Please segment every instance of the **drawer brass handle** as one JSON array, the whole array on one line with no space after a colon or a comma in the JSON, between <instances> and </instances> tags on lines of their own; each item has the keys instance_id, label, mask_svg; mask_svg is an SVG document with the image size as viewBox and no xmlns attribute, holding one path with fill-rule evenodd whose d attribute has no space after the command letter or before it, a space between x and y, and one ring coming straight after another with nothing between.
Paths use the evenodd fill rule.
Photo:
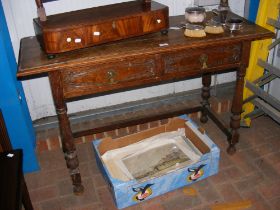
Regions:
<instances>
[{"instance_id":1,"label":"drawer brass handle","mask_svg":"<svg viewBox=\"0 0 280 210\"><path fill-rule=\"evenodd\" d=\"M111 84L115 83L115 80L116 72L112 70L107 72L107 76L109 84Z\"/></svg>"},{"instance_id":2,"label":"drawer brass handle","mask_svg":"<svg viewBox=\"0 0 280 210\"><path fill-rule=\"evenodd\" d=\"M207 64L208 58L209 57L205 54L202 54L199 59L200 62L202 66L202 69L204 69L208 68Z\"/></svg>"}]
</instances>

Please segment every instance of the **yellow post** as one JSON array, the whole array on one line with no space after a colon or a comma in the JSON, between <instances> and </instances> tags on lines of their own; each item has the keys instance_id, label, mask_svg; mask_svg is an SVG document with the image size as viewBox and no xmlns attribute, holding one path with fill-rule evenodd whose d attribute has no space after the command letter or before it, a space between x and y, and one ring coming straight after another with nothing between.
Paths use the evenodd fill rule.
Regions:
<instances>
[{"instance_id":1,"label":"yellow post","mask_svg":"<svg viewBox=\"0 0 280 210\"><path fill-rule=\"evenodd\" d=\"M251 51L249 64L245 78L246 81L254 81L260 77L263 76L264 70L263 68L257 65L258 58L266 61L269 53L268 46L272 43L272 39L265 39L267 40L254 41L251 46ZM280 0L260 0L260 2L257 16L256 23L257 24L273 32L275 31L275 27L266 24L268 18L277 19L278 17ZM242 119L246 126L250 126L252 120L249 118L244 119L243 117L254 110L254 105L251 103L246 103L243 107ZM253 95L251 91L245 87L243 94L243 98L244 100Z\"/></svg>"}]
</instances>

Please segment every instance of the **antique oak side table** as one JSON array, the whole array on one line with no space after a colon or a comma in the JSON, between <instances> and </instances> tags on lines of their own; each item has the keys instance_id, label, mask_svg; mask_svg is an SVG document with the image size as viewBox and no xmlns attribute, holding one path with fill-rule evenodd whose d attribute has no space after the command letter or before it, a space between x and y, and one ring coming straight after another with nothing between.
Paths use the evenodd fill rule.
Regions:
<instances>
[{"instance_id":1,"label":"antique oak side table","mask_svg":"<svg viewBox=\"0 0 280 210\"><path fill-rule=\"evenodd\" d=\"M21 40L20 54L17 75L19 79L29 79L35 77L48 76L59 121L63 151L65 155L66 164L69 169L74 187L74 193L78 194L83 192L78 159L74 142L74 138L85 134L102 132L107 130L134 125L141 122L169 117L180 114L202 111L201 121L206 123L209 116L226 135L229 143L228 153L233 154L239 137L238 130L240 126L240 116L242 109L244 78L249 59L251 42L256 40L274 37L274 33L245 20L243 30L231 33L227 31L219 35L208 35L203 38L188 38L184 36L183 30L170 30L167 35L156 33L101 45L70 52L59 54L54 59L48 59L46 55L41 49L35 37L29 37ZM172 113L168 113L132 122L122 122L105 127L92 129L87 132L72 133L67 111L66 101L70 100L81 99L80 97L98 94L105 94L115 91L120 91L171 82L194 77L202 77L202 99L201 106L194 107ZM211 75L227 71L237 71L236 87L232 102L232 115L229 130L219 121L211 111L209 101L210 93ZM183 15L175 17L170 17L170 26L178 26L184 19Z\"/></svg>"}]
</instances>

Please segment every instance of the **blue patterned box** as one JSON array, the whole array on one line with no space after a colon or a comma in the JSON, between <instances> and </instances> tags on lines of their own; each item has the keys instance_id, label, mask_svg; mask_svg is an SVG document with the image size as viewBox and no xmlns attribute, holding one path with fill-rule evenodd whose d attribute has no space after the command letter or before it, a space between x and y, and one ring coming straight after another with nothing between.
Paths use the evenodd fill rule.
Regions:
<instances>
[{"instance_id":1,"label":"blue patterned box","mask_svg":"<svg viewBox=\"0 0 280 210\"><path fill-rule=\"evenodd\" d=\"M200 129L186 116L181 116L180 118L172 119L167 125L163 126L168 131L177 130L177 129L185 126L186 131L186 135L203 154L198 162L188 166L155 178L141 182L136 180L132 180L125 182L111 177L107 169L103 164L100 157L100 150L99 146L102 141L106 141L106 145L108 150L118 147L127 139L129 143L135 136L139 139L139 133L130 135L131 136L120 138L120 145L111 146L119 141L116 139L112 140L108 139L102 139L93 142L97 163L101 171L107 182L112 193L117 207L120 209L139 203L165 193L191 184L198 181L206 178L218 172L218 167L220 156L220 150L206 134ZM152 134L156 135L161 131L158 127L144 132L145 139L146 137Z\"/></svg>"}]
</instances>

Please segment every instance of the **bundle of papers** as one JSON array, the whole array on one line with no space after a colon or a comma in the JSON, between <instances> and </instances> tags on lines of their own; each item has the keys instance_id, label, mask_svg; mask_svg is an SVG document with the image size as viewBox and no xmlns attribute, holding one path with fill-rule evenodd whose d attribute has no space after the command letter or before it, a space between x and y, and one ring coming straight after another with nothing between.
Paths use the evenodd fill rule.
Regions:
<instances>
[{"instance_id":1,"label":"bundle of papers","mask_svg":"<svg viewBox=\"0 0 280 210\"><path fill-rule=\"evenodd\" d=\"M124 181L128 181L134 179L146 179L160 176L179 169L198 161L202 154L185 135L185 131L183 128L176 131L162 133L152 137L124 147L108 151L101 156L102 160L112 177Z\"/></svg>"}]
</instances>

